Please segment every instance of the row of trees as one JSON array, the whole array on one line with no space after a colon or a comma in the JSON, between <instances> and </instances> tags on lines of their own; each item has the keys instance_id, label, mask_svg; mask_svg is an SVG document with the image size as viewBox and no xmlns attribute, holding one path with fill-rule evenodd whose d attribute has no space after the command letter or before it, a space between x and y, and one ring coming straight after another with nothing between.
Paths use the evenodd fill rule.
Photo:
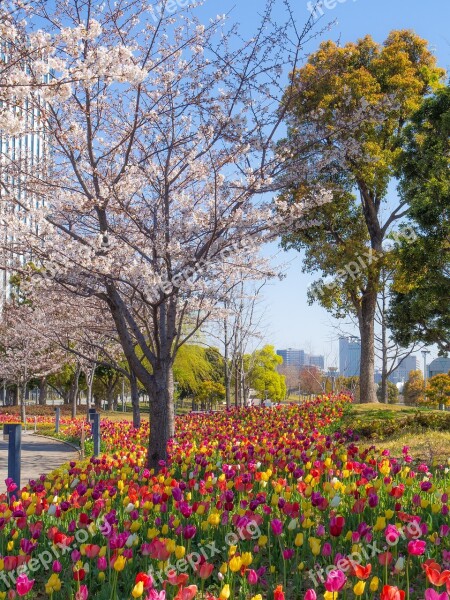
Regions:
<instances>
[{"instance_id":1,"label":"row of trees","mask_svg":"<svg viewBox=\"0 0 450 600\"><path fill-rule=\"evenodd\" d=\"M22 406L23 411L30 390L38 388L37 402L45 406L49 389L72 408L72 417L76 416L82 393L87 397L86 410L92 405L101 406L106 403L109 410L117 408L119 396L131 393L135 425L140 426L139 397L146 389L134 378L112 327L108 330L108 320L91 306L81 305L72 306L72 312L61 311L60 296L56 307L51 310L52 295L44 295L31 302L17 286L10 302L4 307L0 329L0 381L3 385L2 396L9 403ZM236 389L236 378L245 391L235 396L232 402L237 406L248 403L250 389L254 389L262 400L267 396L275 401L285 398L284 378L276 371L282 360L271 345L243 355L238 371L233 366L235 359L225 359L217 348L199 344L184 344L174 359L173 371L178 400L182 404L186 398L205 408L212 408L226 397L225 379L228 372L230 388ZM97 314L95 323L90 320L91 314ZM79 309L89 317L80 318Z\"/></svg>"},{"instance_id":2,"label":"row of trees","mask_svg":"<svg viewBox=\"0 0 450 600\"><path fill-rule=\"evenodd\" d=\"M447 374L438 374L428 379L425 387L423 376L420 370L410 371L408 379L404 385L403 392L403 396L405 404L414 406L421 405L430 405L434 406L443 405L450 405L450 372Z\"/></svg>"}]
</instances>

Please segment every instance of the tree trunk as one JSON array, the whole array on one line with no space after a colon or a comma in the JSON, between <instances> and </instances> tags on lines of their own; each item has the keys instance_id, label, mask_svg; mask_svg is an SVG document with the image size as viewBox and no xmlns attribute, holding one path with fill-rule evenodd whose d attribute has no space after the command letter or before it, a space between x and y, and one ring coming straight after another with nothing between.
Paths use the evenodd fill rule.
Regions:
<instances>
[{"instance_id":1,"label":"tree trunk","mask_svg":"<svg viewBox=\"0 0 450 600\"><path fill-rule=\"evenodd\" d=\"M78 383L81 370L79 366L77 366L71 386L69 393L69 401L72 406L72 418L76 418L77 410Z\"/></svg>"},{"instance_id":2,"label":"tree trunk","mask_svg":"<svg viewBox=\"0 0 450 600\"><path fill-rule=\"evenodd\" d=\"M139 392L137 379L135 374L131 370L130 377L131 397L133 416L133 427L139 428L141 424L140 410L139 397Z\"/></svg>"},{"instance_id":3,"label":"tree trunk","mask_svg":"<svg viewBox=\"0 0 450 600\"><path fill-rule=\"evenodd\" d=\"M239 386L240 380L239 375L238 360L236 360L235 363L235 407L238 408L239 406L239 394L240 384Z\"/></svg>"},{"instance_id":4,"label":"tree trunk","mask_svg":"<svg viewBox=\"0 0 450 600\"><path fill-rule=\"evenodd\" d=\"M381 390L381 401L386 404L388 404L388 358L387 337L386 314L386 301L385 294L383 288L382 297L381 326L382 359L382 367Z\"/></svg>"},{"instance_id":5,"label":"tree trunk","mask_svg":"<svg viewBox=\"0 0 450 600\"><path fill-rule=\"evenodd\" d=\"M231 407L231 381L229 359L229 350L228 327L228 321L225 317L224 324L224 383L225 389L226 407L228 411Z\"/></svg>"},{"instance_id":6,"label":"tree trunk","mask_svg":"<svg viewBox=\"0 0 450 600\"><path fill-rule=\"evenodd\" d=\"M377 296L376 291L366 291L361 304L361 309L359 317L359 325L361 341L360 383L360 403L374 403L378 402L376 395L374 376L375 374L375 362L374 331L375 315Z\"/></svg>"},{"instance_id":7,"label":"tree trunk","mask_svg":"<svg viewBox=\"0 0 450 600\"><path fill-rule=\"evenodd\" d=\"M21 419L22 423L26 424L26 406L25 401L26 403L27 384L28 383L24 382L20 399L21 415ZM19 395L20 386L18 384L17 389L17 395Z\"/></svg>"},{"instance_id":8,"label":"tree trunk","mask_svg":"<svg viewBox=\"0 0 450 600\"><path fill-rule=\"evenodd\" d=\"M160 461L167 461L167 442L173 437L175 432L174 399L173 395L174 389L174 384L172 366L172 362L168 360L164 361L160 360L157 364L153 366L153 372L149 379L149 384L147 391L150 397L150 432L148 454L148 467L156 472L161 468Z\"/></svg>"},{"instance_id":9,"label":"tree trunk","mask_svg":"<svg viewBox=\"0 0 450 600\"><path fill-rule=\"evenodd\" d=\"M19 406L20 392L19 387L20 386L16 385L15 394L14 392L13 399L13 406Z\"/></svg>"},{"instance_id":10,"label":"tree trunk","mask_svg":"<svg viewBox=\"0 0 450 600\"><path fill-rule=\"evenodd\" d=\"M39 391L39 405L46 405L47 395L47 379L48 378L44 377L40 380Z\"/></svg>"}]
</instances>

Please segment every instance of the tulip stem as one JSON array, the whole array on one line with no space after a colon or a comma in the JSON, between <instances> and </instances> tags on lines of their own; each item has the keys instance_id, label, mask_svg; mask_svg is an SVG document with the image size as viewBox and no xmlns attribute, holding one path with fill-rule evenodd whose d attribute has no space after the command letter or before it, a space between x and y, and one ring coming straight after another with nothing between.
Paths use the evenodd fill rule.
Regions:
<instances>
[{"instance_id":1,"label":"tulip stem","mask_svg":"<svg viewBox=\"0 0 450 600\"><path fill-rule=\"evenodd\" d=\"M409 574L409 555L406 560L406 585L407 583L406 596L407 600L409 600L410 596Z\"/></svg>"}]
</instances>

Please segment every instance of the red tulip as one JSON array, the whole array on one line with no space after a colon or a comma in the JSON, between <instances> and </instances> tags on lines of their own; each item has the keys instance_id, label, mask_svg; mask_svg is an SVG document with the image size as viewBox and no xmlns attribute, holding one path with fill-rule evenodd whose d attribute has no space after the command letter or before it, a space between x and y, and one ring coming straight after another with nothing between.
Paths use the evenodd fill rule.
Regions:
<instances>
[{"instance_id":1,"label":"red tulip","mask_svg":"<svg viewBox=\"0 0 450 600\"><path fill-rule=\"evenodd\" d=\"M385 585L382 590L381 597L380 595L380 600L404 600L405 596L405 592L397 587L393 586Z\"/></svg>"}]
</instances>

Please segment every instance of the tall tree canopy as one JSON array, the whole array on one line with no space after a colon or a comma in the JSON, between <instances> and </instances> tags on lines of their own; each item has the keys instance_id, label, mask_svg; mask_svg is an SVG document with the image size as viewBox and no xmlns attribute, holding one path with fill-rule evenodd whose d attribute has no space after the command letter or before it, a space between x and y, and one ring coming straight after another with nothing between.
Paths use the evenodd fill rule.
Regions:
<instances>
[{"instance_id":1,"label":"tall tree canopy","mask_svg":"<svg viewBox=\"0 0 450 600\"><path fill-rule=\"evenodd\" d=\"M318 301L338 317L351 313L357 317L361 340L361 402L376 401L374 378L374 321L381 270L384 259L383 242L397 221L406 214L407 199L403 198L393 207L386 202L389 183L394 175L401 151L402 133L411 116L420 106L423 98L438 84L443 75L425 41L410 31L392 31L382 46L368 36L342 47L331 41L325 42L295 74L297 100L288 111L288 135L280 151L296 157L298 165L307 162L310 168L306 178L299 175L300 171L294 167L290 174L290 193L282 195L286 205L304 202L318 183L331 192L334 199L333 204L320 206L309 211L307 220L297 222L289 235L283 237L283 247L306 251L305 270L335 278L330 282L319 280L311 291L310 299ZM302 151L299 144L306 131L319 142Z\"/></svg>"},{"instance_id":2,"label":"tall tree canopy","mask_svg":"<svg viewBox=\"0 0 450 600\"><path fill-rule=\"evenodd\" d=\"M401 164L401 191L403 199L411 206L409 215L417 236L413 243L401 245L399 252L401 267L396 280L394 297L391 308L390 321L398 341L405 345L417 341L438 345L442 352L450 351L450 123L450 87L446 87L427 99L412 120L405 133L405 149Z\"/></svg>"}]
</instances>

